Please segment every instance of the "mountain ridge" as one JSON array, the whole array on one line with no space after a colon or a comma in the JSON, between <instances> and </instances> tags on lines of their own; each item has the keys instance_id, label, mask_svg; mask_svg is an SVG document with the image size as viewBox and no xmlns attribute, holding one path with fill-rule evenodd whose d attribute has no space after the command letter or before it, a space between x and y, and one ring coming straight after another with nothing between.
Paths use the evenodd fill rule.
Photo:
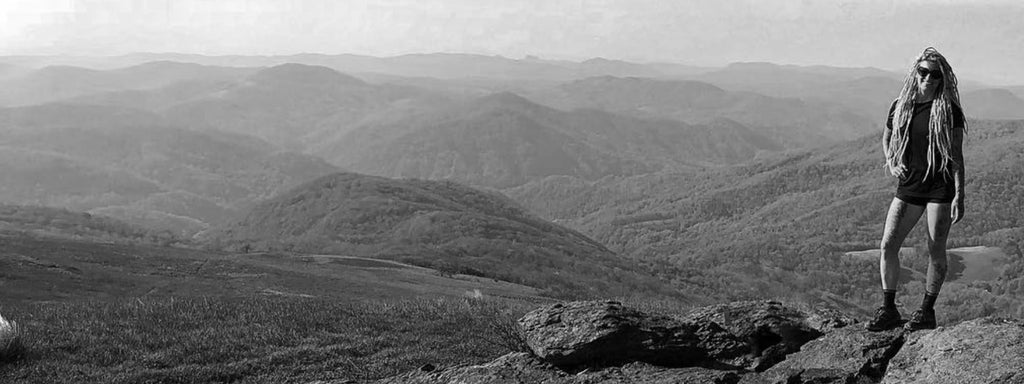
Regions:
<instances>
[{"instance_id":1,"label":"mountain ridge","mask_svg":"<svg viewBox=\"0 0 1024 384\"><path fill-rule=\"evenodd\" d=\"M670 119L695 124L705 123L723 118L734 120L790 148L806 147L831 143L860 136L872 125L866 117L838 105L816 100L806 100L794 97L770 96L743 90L727 90L714 83L700 80L689 80L602 76L582 79L562 84L552 89L540 90L530 94L540 102L563 109L592 108L636 117Z\"/></svg>"},{"instance_id":2,"label":"mountain ridge","mask_svg":"<svg viewBox=\"0 0 1024 384\"><path fill-rule=\"evenodd\" d=\"M581 109L566 111L548 107L511 92L502 92L459 103L446 109L424 112L411 119L377 121L365 120L331 142L321 142L315 153L342 167L356 171L383 176L457 180L475 185L506 187L518 185L535 178L556 175L575 175L589 180L607 176L637 174L661 169L725 165L751 160L760 153L782 149L776 142L737 123L721 120L709 125L693 125L666 119L645 119L597 110Z\"/></svg>"}]
</instances>

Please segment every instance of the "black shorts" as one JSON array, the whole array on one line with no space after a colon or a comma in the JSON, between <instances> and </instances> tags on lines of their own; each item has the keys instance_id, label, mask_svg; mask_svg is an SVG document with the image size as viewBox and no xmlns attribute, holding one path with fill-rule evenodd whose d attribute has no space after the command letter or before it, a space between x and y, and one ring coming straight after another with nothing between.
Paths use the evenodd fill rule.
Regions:
<instances>
[{"instance_id":1,"label":"black shorts","mask_svg":"<svg viewBox=\"0 0 1024 384\"><path fill-rule=\"evenodd\" d=\"M910 169L908 177L900 180L896 193L896 197L909 204L923 206L929 203L940 203L947 204L952 203L955 193L955 188L952 178L947 175L945 177L941 174L931 176L927 178L924 177L925 171Z\"/></svg>"},{"instance_id":2,"label":"black shorts","mask_svg":"<svg viewBox=\"0 0 1024 384\"><path fill-rule=\"evenodd\" d=\"M929 203L952 204L952 198L947 199L943 198L923 197L909 196L905 195L901 196L898 192L895 197L908 204L920 206L925 206Z\"/></svg>"}]
</instances>

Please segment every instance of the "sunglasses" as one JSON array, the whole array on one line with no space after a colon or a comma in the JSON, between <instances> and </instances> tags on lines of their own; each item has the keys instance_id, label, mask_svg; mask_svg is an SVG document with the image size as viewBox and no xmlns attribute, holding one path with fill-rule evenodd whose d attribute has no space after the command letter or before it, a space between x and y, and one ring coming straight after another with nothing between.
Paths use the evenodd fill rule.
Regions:
<instances>
[{"instance_id":1,"label":"sunglasses","mask_svg":"<svg viewBox=\"0 0 1024 384\"><path fill-rule=\"evenodd\" d=\"M917 73L921 78L925 78L931 75L931 78L940 80L944 77L939 69L932 70L922 67L917 67Z\"/></svg>"}]
</instances>

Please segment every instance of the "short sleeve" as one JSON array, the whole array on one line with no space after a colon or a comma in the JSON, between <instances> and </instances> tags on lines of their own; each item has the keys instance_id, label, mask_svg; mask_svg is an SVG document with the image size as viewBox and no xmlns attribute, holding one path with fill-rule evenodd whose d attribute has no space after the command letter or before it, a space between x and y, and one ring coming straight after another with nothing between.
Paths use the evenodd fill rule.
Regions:
<instances>
[{"instance_id":1,"label":"short sleeve","mask_svg":"<svg viewBox=\"0 0 1024 384\"><path fill-rule=\"evenodd\" d=\"M893 129L893 116L898 99L897 99L892 102L892 103L888 112L886 122L886 128L890 130Z\"/></svg>"},{"instance_id":2,"label":"short sleeve","mask_svg":"<svg viewBox=\"0 0 1024 384\"><path fill-rule=\"evenodd\" d=\"M963 140L965 132L965 118L961 108L954 104L953 109L952 147L952 156L954 161L962 170L964 165L963 144Z\"/></svg>"},{"instance_id":3,"label":"short sleeve","mask_svg":"<svg viewBox=\"0 0 1024 384\"><path fill-rule=\"evenodd\" d=\"M965 126L965 117L963 112L960 106L953 104L953 128L956 129L958 128L962 130Z\"/></svg>"}]
</instances>

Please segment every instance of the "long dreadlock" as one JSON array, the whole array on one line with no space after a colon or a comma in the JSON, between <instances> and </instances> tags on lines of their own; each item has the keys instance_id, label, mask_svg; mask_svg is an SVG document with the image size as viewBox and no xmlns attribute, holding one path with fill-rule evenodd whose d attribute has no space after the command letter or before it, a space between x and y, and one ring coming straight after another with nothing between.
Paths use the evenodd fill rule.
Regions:
<instances>
[{"instance_id":1,"label":"long dreadlock","mask_svg":"<svg viewBox=\"0 0 1024 384\"><path fill-rule=\"evenodd\" d=\"M913 63L909 70L898 98L892 116L893 127L886 153L886 158L888 166L897 166L904 165L904 154L909 142L910 121L914 113L914 105L918 95L917 66L921 61L931 61L938 65L942 75L942 80L937 91L930 111L927 160L928 168L924 178L941 171L944 177L948 176L949 165L952 164L957 167L963 167L953 157L952 142L954 115L954 105L962 111L957 84L957 79L945 57L932 47L927 47ZM966 135L967 129L965 118L962 135ZM934 163L939 159L939 164Z\"/></svg>"}]
</instances>

